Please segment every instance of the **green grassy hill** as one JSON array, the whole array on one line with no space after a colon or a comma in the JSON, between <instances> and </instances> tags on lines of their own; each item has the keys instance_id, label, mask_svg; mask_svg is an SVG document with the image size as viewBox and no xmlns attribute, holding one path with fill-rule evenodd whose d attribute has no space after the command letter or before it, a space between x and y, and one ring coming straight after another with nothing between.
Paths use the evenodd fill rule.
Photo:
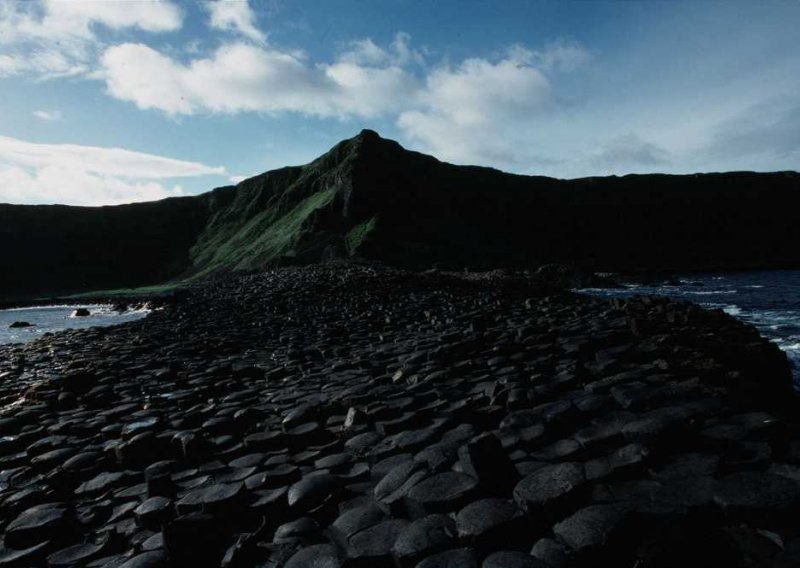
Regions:
<instances>
[{"instance_id":1,"label":"green grassy hill","mask_svg":"<svg viewBox=\"0 0 800 568\"><path fill-rule=\"evenodd\" d=\"M0 205L0 301L103 289L123 289L190 280L218 273L359 257L410 267L440 266L454 268L530 267L555 261L604 270L651 269L715 269L800 266L800 175L791 171L763 174L744 172L680 176L647 175L569 180L507 174L493 169L442 163L432 157L409 151L371 131L363 131L309 164L279 169L197 196L111 207L90 207Z\"/></svg>"}]
</instances>

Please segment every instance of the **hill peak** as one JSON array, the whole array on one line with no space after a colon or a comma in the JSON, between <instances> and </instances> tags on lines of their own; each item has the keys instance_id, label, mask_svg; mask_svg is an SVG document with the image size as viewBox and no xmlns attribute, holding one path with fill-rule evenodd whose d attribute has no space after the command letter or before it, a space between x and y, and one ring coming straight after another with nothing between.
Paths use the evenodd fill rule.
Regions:
<instances>
[{"instance_id":1,"label":"hill peak","mask_svg":"<svg viewBox=\"0 0 800 568\"><path fill-rule=\"evenodd\" d=\"M364 141L372 141L381 140L382 138L379 133L373 130L369 129L362 129L358 135L354 138Z\"/></svg>"}]
</instances>

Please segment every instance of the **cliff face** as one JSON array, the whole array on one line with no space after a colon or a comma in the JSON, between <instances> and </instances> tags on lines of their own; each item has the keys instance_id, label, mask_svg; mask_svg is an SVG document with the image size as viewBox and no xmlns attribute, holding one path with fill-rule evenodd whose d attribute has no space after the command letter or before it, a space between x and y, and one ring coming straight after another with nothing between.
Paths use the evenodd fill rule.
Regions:
<instances>
[{"instance_id":1,"label":"cliff face","mask_svg":"<svg viewBox=\"0 0 800 568\"><path fill-rule=\"evenodd\" d=\"M597 269L718 269L800 265L800 174L789 172L762 174L744 172L680 176L647 175L569 180L514 175L487 168L450 165L404 148L367 130L305 166L279 169L196 197L176 198L158 202L99 208L0 205L0 299L104 288L137 286L231 270L254 270L272 265L316 262L332 258L357 256L412 267L431 266L486 268L565 262Z\"/></svg>"},{"instance_id":2,"label":"cliff face","mask_svg":"<svg viewBox=\"0 0 800 568\"><path fill-rule=\"evenodd\" d=\"M162 282L183 272L190 266L189 249L204 226L209 214L208 197L170 198L164 201L109 207L89 207L0 205L0 299L32 298L50 294L74 292L97 289L137 286Z\"/></svg>"}]
</instances>

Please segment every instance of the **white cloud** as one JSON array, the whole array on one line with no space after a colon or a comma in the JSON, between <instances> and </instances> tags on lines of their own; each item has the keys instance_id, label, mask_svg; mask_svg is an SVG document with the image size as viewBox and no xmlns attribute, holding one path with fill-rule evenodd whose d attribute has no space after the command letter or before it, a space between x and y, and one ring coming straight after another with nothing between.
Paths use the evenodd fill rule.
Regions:
<instances>
[{"instance_id":1,"label":"white cloud","mask_svg":"<svg viewBox=\"0 0 800 568\"><path fill-rule=\"evenodd\" d=\"M43 121L59 121L63 119L62 113L57 110L50 111L46 110L37 110L32 113L34 117Z\"/></svg>"},{"instance_id":2,"label":"white cloud","mask_svg":"<svg viewBox=\"0 0 800 568\"><path fill-rule=\"evenodd\" d=\"M210 13L210 26L215 29L236 32L258 43L265 43L266 35L256 27L254 15L247 0L212 0L205 5Z\"/></svg>"},{"instance_id":3,"label":"white cloud","mask_svg":"<svg viewBox=\"0 0 800 568\"><path fill-rule=\"evenodd\" d=\"M69 0L47 0L40 2L0 2L0 45L4 46L5 53L0 56L0 76L27 73L40 75L46 78L81 75L88 72L93 63L97 39L98 26L112 30L135 29L147 32L165 32L180 29L182 22L182 12L177 6L165 0L104 0L100 2L84 2Z\"/></svg>"},{"instance_id":4,"label":"white cloud","mask_svg":"<svg viewBox=\"0 0 800 568\"><path fill-rule=\"evenodd\" d=\"M410 47L410 35L404 32L397 32L391 45L386 49L378 45L370 38L351 41L344 52L339 56L338 61L357 65L378 66L396 66L403 67L413 64L423 65L425 61L423 53Z\"/></svg>"},{"instance_id":5,"label":"white cloud","mask_svg":"<svg viewBox=\"0 0 800 568\"><path fill-rule=\"evenodd\" d=\"M183 190L179 185L166 186L161 182L175 178L225 174L224 168L122 149L66 144L40 144L0 135L0 202L29 203L62 203L78 205L113 204L156 199L182 194Z\"/></svg>"},{"instance_id":6,"label":"white cloud","mask_svg":"<svg viewBox=\"0 0 800 568\"><path fill-rule=\"evenodd\" d=\"M133 102L141 109L157 109L171 115L188 115L203 112L235 113L292 111L315 116L352 116L369 117L388 112L412 93L415 79L399 66L369 67L347 62L339 62L329 65L311 65L299 54L240 43L226 44L210 55L183 63L165 55L146 45L127 43L109 48L102 56L100 76L104 78L109 93L116 98Z\"/></svg>"},{"instance_id":7,"label":"white cloud","mask_svg":"<svg viewBox=\"0 0 800 568\"><path fill-rule=\"evenodd\" d=\"M553 162L536 142L536 123L548 112L558 108L558 101L544 68L566 70L589 56L577 44L555 43L538 52L515 46L500 61L474 57L455 65L426 66L422 54L411 47L408 34L398 33L390 45L383 48L369 38L350 43L332 63L313 63L302 53L283 51L271 46L239 42L223 44L216 51L184 61L141 43L125 43L105 50L97 77L103 79L111 96L132 102L142 109L155 109L172 116L206 113L294 112L317 117L357 118L391 117L414 145L447 160L488 164L518 169Z\"/></svg>"},{"instance_id":8,"label":"white cloud","mask_svg":"<svg viewBox=\"0 0 800 568\"><path fill-rule=\"evenodd\" d=\"M47 0L43 2L10 2L0 3L0 43L7 44L29 41L43 41L48 42L81 38L89 41L95 37L93 25L99 24L112 29L135 28L150 32L174 31L180 28L182 21L181 11L170 2L154 0L104 0L100 2L83 2L71 0Z\"/></svg>"},{"instance_id":9,"label":"white cloud","mask_svg":"<svg viewBox=\"0 0 800 568\"><path fill-rule=\"evenodd\" d=\"M0 202L27 204L53 203L90 206L119 204L162 199L168 197L183 195L183 189L178 185L167 187L155 181L136 181L89 173L83 170L49 166L31 171L20 167L10 167L0 163Z\"/></svg>"},{"instance_id":10,"label":"white cloud","mask_svg":"<svg viewBox=\"0 0 800 568\"><path fill-rule=\"evenodd\" d=\"M410 139L441 158L458 162L489 163L502 167L508 167L523 162L544 159L526 152L520 153L519 136L531 137L529 131L538 115L554 105L551 82L536 68L509 57L497 62L476 58L467 60L455 68L446 67L436 70L428 76L425 88L420 97L423 109L403 112L398 119L398 125Z\"/></svg>"},{"instance_id":11,"label":"white cloud","mask_svg":"<svg viewBox=\"0 0 800 568\"><path fill-rule=\"evenodd\" d=\"M89 71L89 65L83 62L85 58L82 54L68 53L44 47L32 50L26 53L22 51L16 51L11 54L0 54L0 77L16 75L23 73L32 73L48 79L81 75Z\"/></svg>"}]
</instances>

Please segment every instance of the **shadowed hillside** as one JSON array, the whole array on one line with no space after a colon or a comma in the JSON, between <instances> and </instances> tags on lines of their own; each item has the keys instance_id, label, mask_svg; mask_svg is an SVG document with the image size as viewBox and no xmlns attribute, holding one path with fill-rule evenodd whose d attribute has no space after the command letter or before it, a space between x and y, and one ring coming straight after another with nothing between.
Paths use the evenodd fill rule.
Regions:
<instances>
[{"instance_id":1,"label":"shadowed hillside","mask_svg":"<svg viewBox=\"0 0 800 568\"><path fill-rule=\"evenodd\" d=\"M645 175L570 180L514 175L487 168L446 164L365 130L306 166L279 169L203 195L141 204L96 208L0 205L1 272L0 299L103 288L137 286L231 270L254 270L277 264L311 263L337 258L361 257L411 267L491 268L501 266L527 267L552 262L572 263L603 270L656 269L713 269L800 266L800 174L789 172L762 174L744 172L679 176Z\"/></svg>"}]
</instances>

